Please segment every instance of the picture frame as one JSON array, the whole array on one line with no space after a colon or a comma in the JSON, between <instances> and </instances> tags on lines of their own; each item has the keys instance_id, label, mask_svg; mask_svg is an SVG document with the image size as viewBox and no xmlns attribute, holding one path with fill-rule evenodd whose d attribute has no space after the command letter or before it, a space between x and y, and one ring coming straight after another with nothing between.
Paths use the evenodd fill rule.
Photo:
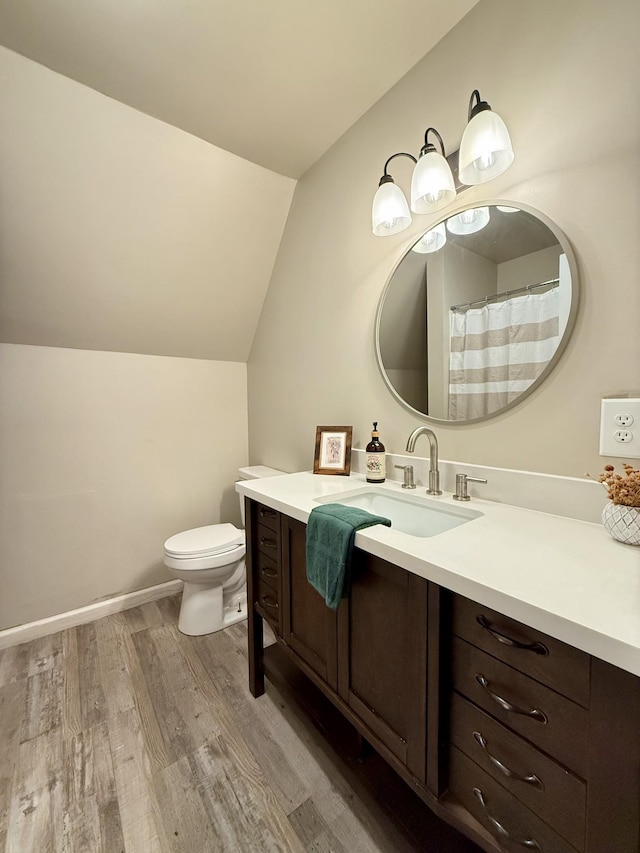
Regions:
<instances>
[{"instance_id":1,"label":"picture frame","mask_svg":"<svg viewBox=\"0 0 640 853\"><path fill-rule=\"evenodd\" d=\"M313 474L327 474L348 476L350 472L351 460L352 426L317 426L316 431L315 449Z\"/></svg>"}]
</instances>

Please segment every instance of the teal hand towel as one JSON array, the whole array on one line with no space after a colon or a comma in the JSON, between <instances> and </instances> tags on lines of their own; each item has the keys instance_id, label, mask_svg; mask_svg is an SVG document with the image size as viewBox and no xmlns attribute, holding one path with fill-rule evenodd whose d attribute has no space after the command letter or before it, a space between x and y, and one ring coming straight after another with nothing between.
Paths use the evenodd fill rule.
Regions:
<instances>
[{"instance_id":1,"label":"teal hand towel","mask_svg":"<svg viewBox=\"0 0 640 853\"><path fill-rule=\"evenodd\" d=\"M309 517L306 536L306 571L308 581L323 597L330 608L337 609L341 599L348 591L351 558L356 531L378 524L391 526L391 520L375 515L359 508L334 503L321 505L312 510Z\"/></svg>"}]
</instances>

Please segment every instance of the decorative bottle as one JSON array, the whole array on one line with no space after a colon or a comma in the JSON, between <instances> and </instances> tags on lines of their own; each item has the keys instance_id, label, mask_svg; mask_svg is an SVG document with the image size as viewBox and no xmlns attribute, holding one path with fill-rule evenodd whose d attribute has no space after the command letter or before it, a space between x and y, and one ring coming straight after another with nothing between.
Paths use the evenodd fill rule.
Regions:
<instances>
[{"instance_id":1,"label":"decorative bottle","mask_svg":"<svg viewBox=\"0 0 640 853\"><path fill-rule=\"evenodd\" d=\"M385 481L386 475L385 446L380 442L377 427L377 422L373 422L373 429L371 435L371 440L366 447L366 481L369 483L381 483Z\"/></svg>"}]
</instances>

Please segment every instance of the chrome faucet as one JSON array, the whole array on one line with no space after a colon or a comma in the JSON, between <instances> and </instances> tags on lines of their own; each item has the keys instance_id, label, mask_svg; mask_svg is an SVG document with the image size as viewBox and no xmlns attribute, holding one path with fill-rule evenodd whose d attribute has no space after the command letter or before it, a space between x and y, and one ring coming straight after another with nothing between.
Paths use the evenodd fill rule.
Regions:
<instances>
[{"instance_id":1,"label":"chrome faucet","mask_svg":"<svg viewBox=\"0 0 640 853\"><path fill-rule=\"evenodd\" d=\"M418 437L423 434L427 435L429 441L430 453L429 487L426 494L435 495L441 495L439 480L438 459L438 445L435 433L429 428L422 426L415 429L410 435L407 442L406 452L414 453L415 448L415 444Z\"/></svg>"}]
</instances>

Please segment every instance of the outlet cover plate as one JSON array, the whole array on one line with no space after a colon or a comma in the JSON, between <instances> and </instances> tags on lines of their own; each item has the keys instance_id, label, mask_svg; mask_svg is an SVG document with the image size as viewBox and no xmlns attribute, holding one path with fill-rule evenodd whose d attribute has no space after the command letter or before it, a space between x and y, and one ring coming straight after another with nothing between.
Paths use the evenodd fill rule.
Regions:
<instances>
[{"instance_id":1,"label":"outlet cover plate","mask_svg":"<svg viewBox=\"0 0 640 853\"><path fill-rule=\"evenodd\" d=\"M599 455L623 458L640 458L640 398L621 397L603 399L601 405L600 444Z\"/></svg>"}]
</instances>

